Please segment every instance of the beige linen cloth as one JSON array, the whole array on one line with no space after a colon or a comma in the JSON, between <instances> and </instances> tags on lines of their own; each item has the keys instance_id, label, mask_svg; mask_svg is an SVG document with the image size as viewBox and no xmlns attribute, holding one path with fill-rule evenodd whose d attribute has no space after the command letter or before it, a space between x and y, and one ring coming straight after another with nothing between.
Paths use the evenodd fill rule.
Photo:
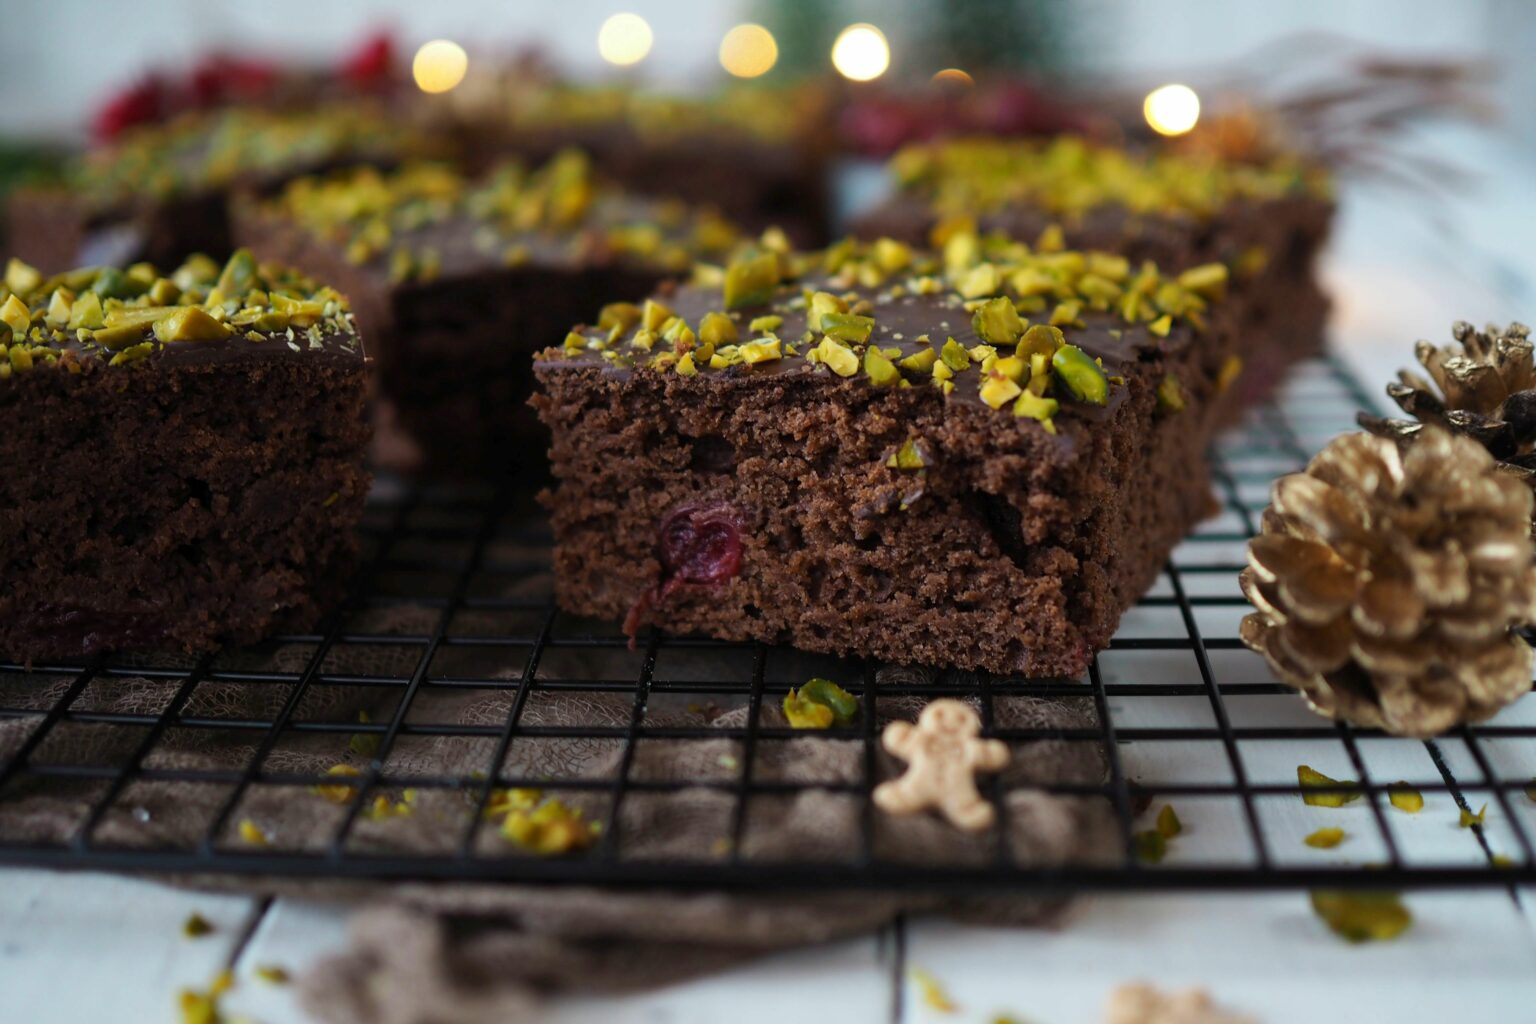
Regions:
<instances>
[{"instance_id":1,"label":"beige linen cloth","mask_svg":"<svg viewBox=\"0 0 1536 1024\"><path fill-rule=\"evenodd\" d=\"M718 969L767 952L869 932L901 914L934 912L975 920L1027 924L1047 921L1063 900L1037 894L970 902L931 892L801 892L736 895L690 888L684 876L670 892L471 883L443 884L256 878L174 880L180 883L344 902L357 907L349 949L307 968L300 980L302 1000L318 1018L338 1024L470 1024L537 1020L540 1000L555 992L635 990ZM962 834L932 816L874 817L873 851L881 858L930 865L988 864L1002 841L1012 862L1024 867L1112 862L1122 843L1107 801L1047 794L1042 785L1099 785L1107 772L1103 749L1093 741L1045 739L1012 744L1012 761L998 781L1005 808L1003 834ZM864 799L815 785L863 782L862 743L813 735L756 742L752 778L807 785L794 795L758 794L748 804L739 855L748 863L790 862L806 868L860 857ZM674 791L627 791L617 824L617 857L707 862L729 857L735 794L694 784ZM630 780L735 781L741 770L747 696L734 707L658 691L647 704L642 728L704 725L722 730L720 739L641 739L629 767ZM133 847L188 846L199 842L232 785L137 779L123 790L92 834L92 842ZM217 843L234 851L251 849L236 827L248 819L278 851L326 848L347 809L304 786L257 783L246 790ZM451 855L474 814L473 792L421 787L408 814L361 815L347 840L347 851ZM75 833L107 785L99 780L43 779L22 774L0 793L0 832L6 839L65 840ZM515 737L500 768L504 776L608 781L622 768L622 738ZM251 762L264 729L167 727L140 762L144 768L239 772ZM401 735L384 758L388 775L459 776L489 769L496 737ZM115 765L129 763L149 734L140 727L64 721L32 752L33 763ZM522 711L521 725L629 726L634 695L620 692L533 691ZM515 688L462 689L427 685L418 692L405 721L500 727L513 707ZM181 717L271 722L290 693L291 684L203 681L178 710ZM388 721L400 688L325 684L309 686L293 718L301 722ZM263 761L266 772L318 774L339 763L366 764L342 733L288 731ZM119 677L94 679L72 704L73 710L160 714L181 682ZM993 712L997 727L1076 730L1096 725L1092 700L997 697ZM323 667L331 676L410 675L418 650L362 645L333 650ZM221 655L220 669L298 673L312 651L286 648ZM69 679L40 677L4 695L44 709L60 698ZM521 670L495 665L495 655L458 654L455 675L515 678ZM607 817L611 793L549 790L596 821ZM528 857L487 822L477 838L477 857ZM37 721L0 721L0 763L14 754ZM922 698L879 697L877 722L916 717ZM418 632L422 625L406 610L382 612L370 632ZM580 659L562 659L559 675L604 679L605 665L583 665ZM885 668L876 684L927 683L922 670ZM781 711L765 699L760 724L784 727ZM882 779L900 773L901 765L881 752L876 770Z\"/></svg>"}]
</instances>

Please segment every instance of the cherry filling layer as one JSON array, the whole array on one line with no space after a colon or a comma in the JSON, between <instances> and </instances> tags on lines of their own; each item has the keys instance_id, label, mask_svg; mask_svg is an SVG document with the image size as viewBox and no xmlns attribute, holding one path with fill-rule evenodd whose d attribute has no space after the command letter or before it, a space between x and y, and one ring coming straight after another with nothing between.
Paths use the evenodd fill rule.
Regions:
<instances>
[{"instance_id":1,"label":"cherry filling layer","mask_svg":"<svg viewBox=\"0 0 1536 1024\"><path fill-rule=\"evenodd\" d=\"M658 607L675 591L685 586L706 586L722 584L740 573L743 553L740 517L734 508L724 503L678 505L663 518L658 529L658 556L663 568L660 581L641 596L626 614L623 628L633 647L640 626L650 611Z\"/></svg>"}]
</instances>

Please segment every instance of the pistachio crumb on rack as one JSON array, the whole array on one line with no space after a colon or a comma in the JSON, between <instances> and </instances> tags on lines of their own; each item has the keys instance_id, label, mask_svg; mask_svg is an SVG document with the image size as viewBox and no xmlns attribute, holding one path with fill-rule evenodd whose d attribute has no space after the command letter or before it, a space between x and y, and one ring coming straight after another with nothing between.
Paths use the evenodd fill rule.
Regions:
<instances>
[{"instance_id":1,"label":"pistachio crumb on rack","mask_svg":"<svg viewBox=\"0 0 1536 1024\"><path fill-rule=\"evenodd\" d=\"M782 702L782 710L791 727L797 729L825 729L835 725L848 725L858 713L858 699L829 679L813 678L798 689L791 688Z\"/></svg>"},{"instance_id":2,"label":"pistachio crumb on rack","mask_svg":"<svg viewBox=\"0 0 1536 1024\"><path fill-rule=\"evenodd\" d=\"M1338 808L1359 799L1362 794L1357 790L1339 788L1351 785L1334 779L1306 765L1300 765L1297 769L1298 780L1304 791L1302 795L1304 803L1310 806L1318 806ZM1308 789L1329 788L1333 791L1317 792L1307 792Z\"/></svg>"},{"instance_id":3,"label":"pistachio crumb on rack","mask_svg":"<svg viewBox=\"0 0 1536 1024\"><path fill-rule=\"evenodd\" d=\"M1336 847L1342 843L1346 837L1346 833L1342 828L1334 827L1324 827L1316 830L1305 837L1303 842L1310 847L1324 849L1330 849Z\"/></svg>"}]
</instances>

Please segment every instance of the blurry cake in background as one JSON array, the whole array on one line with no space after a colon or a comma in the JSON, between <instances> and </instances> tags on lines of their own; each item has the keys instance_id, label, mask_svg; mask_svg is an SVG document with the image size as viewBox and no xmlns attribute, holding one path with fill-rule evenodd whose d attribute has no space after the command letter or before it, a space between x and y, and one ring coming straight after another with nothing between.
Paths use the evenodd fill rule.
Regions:
<instances>
[{"instance_id":1,"label":"blurry cake in background","mask_svg":"<svg viewBox=\"0 0 1536 1024\"><path fill-rule=\"evenodd\" d=\"M572 146L588 152L602 175L636 193L711 203L745 228L756 231L776 225L802 245L820 244L830 238L830 177L836 146L826 91L811 84L792 87L741 85L699 95L666 95L619 87L567 84L511 69L501 76L467 80L446 105L458 126L465 159L475 166L509 157L538 162Z\"/></svg>"},{"instance_id":2,"label":"blurry cake in background","mask_svg":"<svg viewBox=\"0 0 1536 1024\"><path fill-rule=\"evenodd\" d=\"M439 164L411 164L393 172L362 168L296 180L270 199L242 202L237 208L237 234L261 256L294 264L334 284L350 297L377 365L380 391L392 419L419 449L427 470L496 473L544 465L543 440L526 402L531 389L531 354L563 337L570 324L597 313L593 300L640 301L666 279L686 273L697 258L721 260L739 239L733 226L709 209L632 195L602 180L584 154L567 150L534 170L512 162L476 178Z\"/></svg>"},{"instance_id":3,"label":"blurry cake in background","mask_svg":"<svg viewBox=\"0 0 1536 1024\"><path fill-rule=\"evenodd\" d=\"M87 151L69 163L55 184L17 189L8 199L9 248L17 256L49 274L80 265L126 265L140 260L173 265L195 251L225 257L232 248L228 211L229 198L235 189L269 190L298 175L361 161L392 165L407 156L436 152L428 138L374 104L339 104L300 111L237 107L183 115L166 122L127 129L110 143Z\"/></svg>"},{"instance_id":4,"label":"blurry cake in background","mask_svg":"<svg viewBox=\"0 0 1536 1024\"><path fill-rule=\"evenodd\" d=\"M1317 258L1329 234L1333 211L1327 172L1295 156L1269 157L1257 162L1222 158L1207 152L1116 148L1070 135L1048 140L961 139L909 147L890 160L889 169L898 193L856 220L853 230L863 238L894 237L911 243L942 242L957 230L999 232L1041 246L1099 249L1174 270L1217 263L1229 270L1245 336L1276 337L1279 345L1251 345L1241 356L1251 362L1247 388L1274 384L1284 363L1321 350L1328 303L1317 278Z\"/></svg>"}]
</instances>

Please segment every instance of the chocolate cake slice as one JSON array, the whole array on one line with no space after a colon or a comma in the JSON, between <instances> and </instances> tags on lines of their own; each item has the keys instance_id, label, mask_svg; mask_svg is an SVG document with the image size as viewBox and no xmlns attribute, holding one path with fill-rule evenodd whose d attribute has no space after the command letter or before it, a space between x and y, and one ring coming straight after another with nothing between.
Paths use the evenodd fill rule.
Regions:
<instances>
[{"instance_id":1,"label":"chocolate cake slice","mask_svg":"<svg viewBox=\"0 0 1536 1024\"><path fill-rule=\"evenodd\" d=\"M1322 349L1328 301L1317 280L1317 257L1329 234L1333 210L1326 173L1292 156L1251 163L1171 150L1130 151L1066 135L1049 141L962 139L907 147L889 162L898 194L855 220L854 232L864 238L893 237L916 245L939 241L954 230L998 231L1015 238L1118 253L1137 263L1148 259L1171 271L1213 262L1226 264L1236 284L1232 300L1240 305L1244 330L1255 342L1246 356L1253 371L1245 382L1250 400L1280 379L1289 362Z\"/></svg>"},{"instance_id":2,"label":"chocolate cake slice","mask_svg":"<svg viewBox=\"0 0 1536 1024\"><path fill-rule=\"evenodd\" d=\"M1233 396L1243 351L1223 264L1208 264L1171 275L1111 253L1040 251L994 236L954 233L938 258L891 240L844 244L810 255L758 249L638 307L617 303L538 358L535 406L551 431L555 486L550 493L559 604L572 612L711 637L790 644L803 649L1028 676L1076 675L1109 640L1122 613L1153 580L1174 544L1212 508L1205 448Z\"/></svg>"},{"instance_id":3,"label":"chocolate cake slice","mask_svg":"<svg viewBox=\"0 0 1536 1024\"><path fill-rule=\"evenodd\" d=\"M534 171L510 163L477 180L438 164L414 164L389 173L363 168L295 181L270 201L243 204L236 210L239 239L264 257L290 263L334 284L349 296L377 363L381 397L430 472L490 474L544 466L541 431L525 402L531 391L531 354L562 337L569 325L589 313L594 295L640 299L667 278L686 272L696 257L721 256L739 240L734 228L710 212L673 202L638 199L596 180L587 157L569 150Z\"/></svg>"},{"instance_id":4,"label":"chocolate cake slice","mask_svg":"<svg viewBox=\"0 0 1536 1024\"><path fill-rule=\"evenodd\" d=\"M365 356L347 304L334 290L240 250L224 266L197 256L165 276L148 264L70 271L50 278L13 258L0 288L0 429L15 455L0 483L0 655L19 660L77 657L114 649L208 650L225 641L250 642L280 630L309 628L340 595L355 555L355 529L368 488Z\"/></svg>"},{"instance_id":5,"label":"chocolate cake slice","mask_svg":"<svg viewBox=\"0 0 1536 1024\"><path fill-rule=\"evenodd\" d=\"M172 266L196 252L224 259L233 248L228 206L236 189L271 190L297 175L317 172L343 163L374 162L392 164L409 154L423 155L432 148L427 136L370 104L333 104L305 111L234 108L186 115L162 124L132 129L110 145L88 152L67 167L59 184L19 189L8 200L9 243L12 254L49 274L84 265L125 265L139 261Z\"/></svg>"}]
</instances>

